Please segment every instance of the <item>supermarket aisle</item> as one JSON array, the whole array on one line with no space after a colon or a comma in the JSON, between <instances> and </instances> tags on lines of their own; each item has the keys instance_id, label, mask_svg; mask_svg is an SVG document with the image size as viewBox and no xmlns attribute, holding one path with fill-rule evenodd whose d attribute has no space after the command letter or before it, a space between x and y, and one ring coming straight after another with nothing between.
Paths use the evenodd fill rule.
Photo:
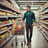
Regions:
<instances>
[{"instance_id":1,"label":"supermarket aisle","mask_svg":"<svg viewBox=\"0 0 48 48\"><path fill-rule=\"evenodd\" d=\"M22 47L22 48L48 48L48 42L45 40L45 38L43 37L43 35L46 37L47 40L48 40L48 0L45 1L44 0L42 1L42 0L0 0L0 48L12 48L13 47L13 48L21 48L21 41L18 41L18 40L21 40L19 39L17 40L15 38L18 33L19 35L17 38L21 38L22 39L23 37L22 35L23 35L24 31L23 31L23 25L25 22L23 24L21 22L25 12L26 12L26 10L28 10L28 9L26 9L26 6L29 5L30 7L29 7L31 11L33 11L35 15L35 18L36 18L36 23L38 23L38 27L40 31L42 31L43 35L38 30L36 26L34 26L34 30L33 30L33 38L32 38L32 42L31 45L28 46L26 45ZM30 13L27 16L30 16L30 19L27 17L28 18L27 20L29 20L27 21L29 24L30 22L28 22L28 21L32 20L33 21L32 19L34 18L30 16ZM17 42L17 46L16 46L16 42ZM20 34L21 34L21 37ZM24 39L23 39L24 42ZM24 3L26 3L24 4ZM34 5L32 6L32 5ZM14 36L14 35L16 35ZM31 7L31 8L30 8ZM26 16L26 15L25 15ZM32 19L31 19L32 18ZM26 21L26 20L25 20Z\"/></svg>"},{"instance_id":2,"label":"supermarket aisle","mask_svg":"<svg viewBox=\"0 0 48 48\"><path fill-rule=\"evenodd\" d=\"M32 41L31 45L26 46L28 45L26 45L22 47L21 46L21 42L18 42L18 46L16 47L15 45L14 48L48 48L48 43L44 38L40 32L38 30L36 26L34 26L33 35Z\"/></svg>"}]
</instances>

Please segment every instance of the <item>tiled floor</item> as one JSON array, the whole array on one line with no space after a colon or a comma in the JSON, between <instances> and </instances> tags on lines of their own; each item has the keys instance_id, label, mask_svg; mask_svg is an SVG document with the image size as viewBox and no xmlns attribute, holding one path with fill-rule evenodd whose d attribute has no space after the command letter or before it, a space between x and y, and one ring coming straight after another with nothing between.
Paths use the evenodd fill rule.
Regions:
<instances>
[{"instance_id":1,"label":"tiled floor","mask_svg":"<svg viewBox=\"0 0 48 48\"><path fill-rule=\"evenodd\" d=\"M19 40L18 43L17 47L16 46L15 44L13 48L43 48L48 48L48 43L42 35L38 30L36 26L34 26L32 39L32 43L27 46L28 45L23 45L23 47L21 47L21 42ZM22 37L18 36L21 38L23 38L23 35ZM26 36L25 37L26 39Z\"/></svg>"}]
</instances>

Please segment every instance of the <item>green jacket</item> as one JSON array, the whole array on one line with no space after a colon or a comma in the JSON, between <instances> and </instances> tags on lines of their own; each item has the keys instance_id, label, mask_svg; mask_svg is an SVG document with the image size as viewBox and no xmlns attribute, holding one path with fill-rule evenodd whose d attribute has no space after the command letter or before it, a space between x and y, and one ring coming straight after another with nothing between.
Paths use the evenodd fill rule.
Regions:
<instances>
[{"instance_id":1,"label":"green jacket","mask_svg":"<svg viewBox=\"0 0 48 48\"><path fill-rule=\"evenodd\" d=\"M33 24L34 21L35 23L35 16L34 12L30 11L29 13L27 12L24 13L23 21L24 21L26 17L26 24Z\"/></svg>"}]
</instances>

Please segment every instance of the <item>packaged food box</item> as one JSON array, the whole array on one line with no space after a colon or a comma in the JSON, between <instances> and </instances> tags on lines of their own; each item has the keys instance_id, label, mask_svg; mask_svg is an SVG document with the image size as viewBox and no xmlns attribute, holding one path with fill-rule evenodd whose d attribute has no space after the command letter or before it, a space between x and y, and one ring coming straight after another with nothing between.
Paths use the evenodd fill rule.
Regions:
<instances>
[{"instance_id":1,"label":"packaged food box","mask_svg":"<svg viewBox=\"0 0 48 48\"><path fill-rule=\"evenodd\" d=\"M12 8L14 9L14 4L12 4Z\"/></svg>"},{"instance_id":2,"label":"packaged food box","mask_svg":"<svg viewBox=\"0 0 48 48\"><path fill-rule=\"evenodd\" d=\"M15 11L16 10L16 6L14 6Z\"/></svg>"},{"instance_id":3,"label":"packaged food box","mask_svg":"<svg viewBox=\"0 0 48 48\"><path fill-rule=\"evenodd\" d=\"M12 9L12 5L11 3L11 7Z\"/></svg>"}]
</instances>

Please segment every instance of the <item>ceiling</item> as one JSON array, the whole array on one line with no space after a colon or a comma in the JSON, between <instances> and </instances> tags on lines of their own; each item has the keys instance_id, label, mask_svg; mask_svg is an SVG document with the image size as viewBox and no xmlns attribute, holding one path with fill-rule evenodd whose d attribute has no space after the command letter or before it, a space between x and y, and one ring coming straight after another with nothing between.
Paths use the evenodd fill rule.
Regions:
<instances>
[{"instance_id":1,"label":"ceiling","mask_svg":"<svg viewBox=\"0 0 48 48\"><path fill-rule=\"evenodd\" d=\"M48 1L46 0L15 0L19 6L22 10L26 10L26 6L29 5L30 5L32 10L36 10L40 8L42 6Z\"/></svg>"}]
</instances>

